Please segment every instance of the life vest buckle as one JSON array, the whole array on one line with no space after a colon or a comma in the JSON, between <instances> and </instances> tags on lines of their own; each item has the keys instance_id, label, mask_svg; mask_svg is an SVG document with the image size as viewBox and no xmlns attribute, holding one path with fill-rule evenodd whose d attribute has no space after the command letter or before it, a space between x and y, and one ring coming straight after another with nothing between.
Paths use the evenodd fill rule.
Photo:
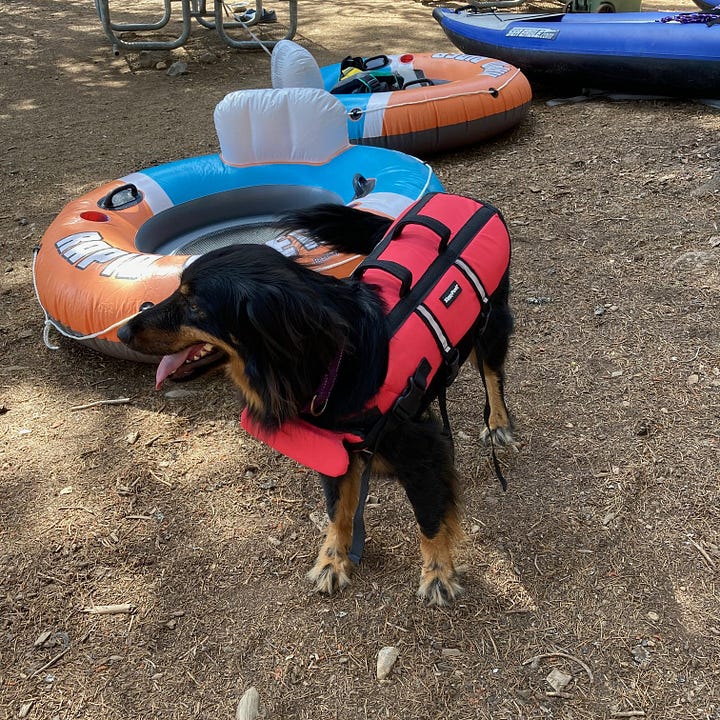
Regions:
<instances>
[{"instance_id":1,"label":"life vest buckle","mask_svg":"<svg viewBox=\"0 0 720 720\"><path fill-rule=\"evenodd\" d=\"M460 354L458 348L453 348L450 353L446 357L444 361L446 372L446 376L445 385L448 387L454 382L458 375L460 367Z\"/></svg>"},{"instance_id":2,"label":"life vest buckle","mask_svg":"<svg viewBox=\"0 0 720 720\"><path fill-rule=\"evenodd\" d=\"M396 420L400 422L411 420L417 417L421 410L423 401L427 390L427 377L431 369L430 363L424 357L415 372L409 379L405 389L395 402L392 408L392 413Z\"/></svg>"}]
</instances>

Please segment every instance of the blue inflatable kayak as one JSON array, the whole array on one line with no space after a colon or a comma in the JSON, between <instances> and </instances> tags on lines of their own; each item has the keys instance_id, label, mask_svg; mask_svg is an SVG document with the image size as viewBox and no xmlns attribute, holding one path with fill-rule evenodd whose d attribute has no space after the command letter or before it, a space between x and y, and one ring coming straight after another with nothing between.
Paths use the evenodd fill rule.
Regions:
<instances>
[{"instance_id":1,"label":"blue inflatable kayak","mask_svg":"<svg viewBox=\"0 0 720 720\"><path fill-rule=\"evenodd\" d=\"M701 98L720 98L720 14L665 12L536 14L523 14L504 12L482 12L472 9L455 10L437 7L432 13L451 41L465 53L495 57L519 67L529 78L570 89L579 88Z\"/></svg>"}]
</instances>

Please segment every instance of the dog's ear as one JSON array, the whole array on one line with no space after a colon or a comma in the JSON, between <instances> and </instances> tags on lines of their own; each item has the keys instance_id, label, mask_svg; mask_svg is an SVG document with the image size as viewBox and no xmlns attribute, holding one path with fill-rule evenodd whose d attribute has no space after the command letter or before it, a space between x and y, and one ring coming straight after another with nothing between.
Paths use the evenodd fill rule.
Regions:
<instances>
[{"instance_id":1,"label":"dog's ear","mask_svg":"<svg viewBox=\"0 0 720 720\"><path fill-rule=\"evenodd\" d=\"M314 394L322 377L343 346L343 338L347 336L347 326L341 315L330 306L321 292L310 292L307 286L300 288L290 281L286 286L274 283L258 285L246 301L245 308L252 337L246 336L245 351L245 373L250 383L259 393L263 401L263 416L255 418L267 426L276 427L286 420L297 415L303 406Z\"/></svg>"}]
</instances>

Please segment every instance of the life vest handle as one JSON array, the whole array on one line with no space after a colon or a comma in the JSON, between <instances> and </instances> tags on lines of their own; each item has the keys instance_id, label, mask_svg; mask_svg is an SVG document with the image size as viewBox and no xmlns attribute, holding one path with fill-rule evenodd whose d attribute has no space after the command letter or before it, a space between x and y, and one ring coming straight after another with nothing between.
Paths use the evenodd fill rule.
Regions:
<instances>
[{"instance_id":1,"label":"life vest handle","mask_svg":"<svg viewBox=\"0 0 720 720\"><path fill-rule=\"evenodd\" d=\"M409 225L419 225L427 228L437 234L440 240L438 247L438 252L441 253L445 251L452 236L452 232L449 227L442 222L433 217L425 215L414 214L414 215L401 219L394 224L389 237L390 241L398 237L404 228Z\"/></svg>"},{"instance_id":2,"label":"life vest handle","mask_svg":"<svg viewBox=\"0 0 720 720\"><path fill-rule=\"evenodd\" d=\"M405 297L410 291L413 285L413 277L411 271L406 267L395 262L387 260L377 260L370 258L366 258L356 269L351 276L360 279L367 269L375 269L383 271L391 275L399 280L401 284L399 292L399 298Z\"/></svg>"}]
</instances>

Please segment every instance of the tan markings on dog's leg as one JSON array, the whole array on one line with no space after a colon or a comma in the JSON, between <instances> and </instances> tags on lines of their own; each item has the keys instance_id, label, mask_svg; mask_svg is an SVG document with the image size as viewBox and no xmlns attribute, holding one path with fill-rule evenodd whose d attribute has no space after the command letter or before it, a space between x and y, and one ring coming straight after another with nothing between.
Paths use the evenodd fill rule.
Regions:
<instances>
[{"instance_id":1,"label":"tan markings on dog's leg","mask_svg":"<svg viewBox=\"0 0 720 720\"><path fill-rule=\"evenodd\" d=\"M509 431L510 426L510 422L503 394L502 387L501 378L498 373L483 362L483 370L490 408L488 423L491 431L495 432L498 428Z\"/></svg>"},{"instance_id":2,"label":"tan markings on dog's leg","mask_svg":"<svg viewBox=\"0 0 720 720\"><path fill-rule=\"evenodd\" d=\"M462 532L457 516L453 513L445 518L439 531L433 538L429 538L420 531L420 544L423 562L422 567L421 578L418 594L430 604L442 606L452 603L463 590L458 581L452 556L453 549Z\"/></svg>"},{"instance_id":3,"label":"tan markings on dog's leg","mask_svg":"<svg viewBox=\"0 0 720 720\"><path fill-rule=\"evenodd\" d=\"M338 480L339 486L339 497L333 518L328 525L326 535L313 568L307 574L308 579L315 584L315 589L319 592L330 594L347 586L350 581L351 562L348 556L348 551L352 538L352 528L354 515L358 504L360 485L360 477L365 463L358 458L354 458L347 474Z\"/></svg>"}]
</instances>

